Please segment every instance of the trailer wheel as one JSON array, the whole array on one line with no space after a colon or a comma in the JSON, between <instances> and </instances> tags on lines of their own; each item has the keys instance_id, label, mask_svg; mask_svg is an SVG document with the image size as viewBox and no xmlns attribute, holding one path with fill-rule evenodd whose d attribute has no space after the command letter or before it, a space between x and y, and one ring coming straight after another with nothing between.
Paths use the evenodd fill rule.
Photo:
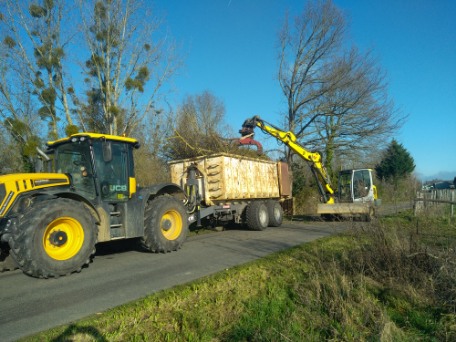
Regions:
<instances>
[{"instance_id":1,"label":"trailer wheel","mask_svg":"<svg viewBox=\"0 0 456 342\"><path fill-rule=\"evenodd\" d=\"M282 207L278 201L272 200L270 200L266 202L266 203L269 219L269 226L274 227L280 227L283 221L283 211Z\"/></svg>"},{"instance_id":2,"label":"trailer wheel","mask_svg":"<svg viewBox=\"0 0 456 342\"><path fill-rule=\"evenodd\" d=\"M80 271L83 266L90 263L91 257L95 252L95 246L97 239L97 226L91 214L82 203L68 199L58 198L38 203L21 217L18 224L14 229L9 240L10 254L17 263L24 273L35 277L42 278L58 277Z\"/></svg>"},{"instance_id":3,"label":"trailer wheel","mask_svg":"<svg viewBox=\"0 0 456 342\"><path fill-rule=\"evenodd\" d=\"M268 210L266 204L260 201L253 201L247 206L246 211L246 222L248 227L252 230L258 231L263 230L267 227L269 223L269 219Z\"/></svg>"},{"instance_id":4,"label":"trailer wheel","mask_svg":"<svg viewBox=\"0 0 456 342\"><path fill-rule=\"evenodd\" d=\"M160 252L164 253L178 250L183 244L188 234L188 222L186 210L182 202L168 195L164 195L156 198L149 203L145 211L145 227L144 236L141 241L144 248L151 252Z\"/></svg>"}]
</instances>

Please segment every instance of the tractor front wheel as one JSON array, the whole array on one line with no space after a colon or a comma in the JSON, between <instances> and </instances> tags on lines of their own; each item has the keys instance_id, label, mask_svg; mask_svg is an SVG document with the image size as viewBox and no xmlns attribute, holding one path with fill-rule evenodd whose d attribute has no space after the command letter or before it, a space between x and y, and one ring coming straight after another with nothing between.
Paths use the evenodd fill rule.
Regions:
<instances>
[{"instance_id":1,"label":"tractor front wheel","mask_svg":"<svg viewBox=\"0 0 456 342\"><path fill-rule=\"evenodd\" d=\"M9 241L11 247L10 254L25 274L40 278L57 277L80 271L82 267L91 262L91 257L95 252L95 246L97 239L97 227L93 217L81 202L62 198L58 198L38 203L22 216Z\"/></svg>"},{"instance_id":2,"label":"tractor front wheel","mask_svg":"<svg viewBox=\"0 0 456 342\"><path fill-rule=\"evenodd\" d=\"M144 236L142 239L142 245L147 250L155 253L160 252L164 253L178 250L184 243L188 234L188 222L186 209L182 202L172 196L166 195L162 195L149 202L145 210L145 225Z\"/></svg>"}]
</instances>

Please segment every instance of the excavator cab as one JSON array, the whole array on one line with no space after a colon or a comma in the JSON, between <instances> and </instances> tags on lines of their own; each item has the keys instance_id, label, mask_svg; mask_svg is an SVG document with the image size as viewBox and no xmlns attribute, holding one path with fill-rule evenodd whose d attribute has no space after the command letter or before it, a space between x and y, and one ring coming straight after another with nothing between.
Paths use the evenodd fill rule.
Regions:
<instances>
[{"instance_id":1,"label":"excavator cab","mask_svg":"<svg viewBox=\"0 0 456 342\"><path fill-rule=\"evenodd\" d=\"M349 170L344 170L339 173L338 186L338 198L340 203L373 202L377 199L377 193L375 185L373 184L372 171L371 169L351 169Z\"/></svg>"}]
</instances>

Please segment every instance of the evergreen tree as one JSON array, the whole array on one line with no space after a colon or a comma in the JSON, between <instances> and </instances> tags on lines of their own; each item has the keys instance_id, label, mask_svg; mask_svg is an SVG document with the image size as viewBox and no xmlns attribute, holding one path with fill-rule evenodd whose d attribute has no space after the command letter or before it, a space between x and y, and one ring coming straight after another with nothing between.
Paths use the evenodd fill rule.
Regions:
<instances>
[{"instance_id":1,"label":"evergreen tree","mask_svg":"<svg viewBox=\"0 0 456 342\"><path fill-rule=\"evenodd\" d=\"M396 182L400 179L408 176L415 170L415 165L414 160L409 153L403 146L394 139L393 140L388 147L385 152L382 160L375 168L378 177L382 179L389 180Z\"/></svg>"}]
</instances>

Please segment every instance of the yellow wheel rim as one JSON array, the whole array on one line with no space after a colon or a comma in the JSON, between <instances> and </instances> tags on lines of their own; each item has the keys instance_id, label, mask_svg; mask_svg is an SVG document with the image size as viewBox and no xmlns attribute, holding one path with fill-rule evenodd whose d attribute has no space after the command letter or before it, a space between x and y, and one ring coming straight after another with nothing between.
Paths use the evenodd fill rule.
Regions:
<instances>
[{"instance_id":1,"label":"yellow wheel rim","mask_svg":"<svg viewBox=\"0 0 456 342\"><path fill-rule=\"evenodd\" d=\"M43 246L45 251L48 256L56 260L68 260L75 256L80 250L84 241L84 231L79 221L69 217L61 217L51 222L46 228L43 238Z\"/></svg>"},{"instance_id":2,"label":"yellow wheel rim","mask_svg":"<svg viewBox=\"0 0 456 342\"><path fill-rule=\"evenodd\" d=\"M178 211L174 210L168 210L162 217L160 223L160 228L163 235L166 239L170 240L174 240L178 238L182 233L183 225L182 217Z\"/></svg>"}]
</instances>

